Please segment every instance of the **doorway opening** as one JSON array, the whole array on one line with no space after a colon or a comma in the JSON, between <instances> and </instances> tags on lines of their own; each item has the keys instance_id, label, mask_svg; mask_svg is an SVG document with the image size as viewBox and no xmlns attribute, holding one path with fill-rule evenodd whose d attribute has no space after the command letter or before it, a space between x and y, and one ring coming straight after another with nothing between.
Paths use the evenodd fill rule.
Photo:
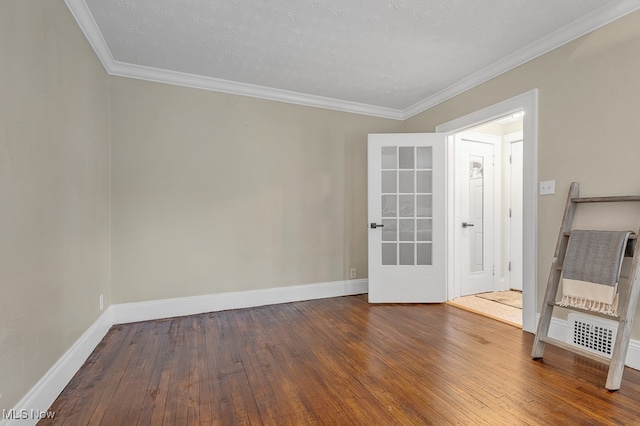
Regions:
<instances>
[{"instance_id":1,"label":"doorway opening","mask_svg":"<svg viewBox=\"0 0 640 426\"><path fill-rule=\"evenodd\" d=\"M506 295L501 293L514 291L523 303L515 321L505 321L521 325L524 331L534 332L536 326L537 270L536 196L537 182L537 89L523 94L435 127L437 132L445 133L447 140L447 203L449 212L447 226L447 265L447 301L464 296L471 296L485 303L505 304L485 299ZM465 281L471 277L473 282ZM481 292L485 297L478 297Z\"/></svg>"},{"instance_id":2,"label":"doorway opening","mask_svg":"<svg viewBox=\"0 0 640 426\"><path fill-rule=\"evenodd\" d=\"M453 144L454 192L454 225L454 249L454 297L450 303L522 328L522 219L523 111L517 111L486 123L453 134L450 139Z\"/></svg>"}]
</instances>

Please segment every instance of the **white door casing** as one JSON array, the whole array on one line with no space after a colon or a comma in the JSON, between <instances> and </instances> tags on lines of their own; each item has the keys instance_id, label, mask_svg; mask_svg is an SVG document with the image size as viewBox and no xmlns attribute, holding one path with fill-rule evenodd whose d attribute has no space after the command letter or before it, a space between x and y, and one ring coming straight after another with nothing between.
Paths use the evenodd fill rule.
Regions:
<instances>
[{"instance_id":1,"label":"white door casing","mask_svg":"<svg viewBox=\"0 0 640 426\"><path fill-rule=\"evenodd\" d=\"M456 133L513 113L523 111L523 228L523 330L532 333L536 331L537 283L537 152L538 141L537 128L538 106L538 92L536 88L532 90L450 121L436 126L436 131L447 134L447 138ZM450 260L455 255L450 244L447 254L447 282L449 298L454 294L453 264ZM447 191L449 215L453 215L453 188L450 184ZM448 222L447 233L449 241L454 239L454 224L452 216ZM447 157L453 159L453 143L448 143L447 148ZM449 182L454 178L450 169L447 176Z\"/></svg>"},{"instance_id":2,"label":"white door casing","mask_svg":"<svg viewBox=\"0 0 640 426\"><path fill-rule=\"evenodd\" d=\"M445 159L444 136L440 134L370 134L368 145L368 195L369 303L418 303L441 302L446 301L445 180Z\"/></svg>"}]
</instances>

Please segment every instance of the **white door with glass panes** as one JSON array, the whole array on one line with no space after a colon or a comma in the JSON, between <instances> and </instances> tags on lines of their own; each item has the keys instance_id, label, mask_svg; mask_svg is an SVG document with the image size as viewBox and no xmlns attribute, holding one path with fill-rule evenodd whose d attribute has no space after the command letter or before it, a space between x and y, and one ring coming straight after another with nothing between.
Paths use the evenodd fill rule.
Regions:
<instances>
[{"instance_id":1,"label":"white door with glass panes","mask_svg":"<svg viewBox=\"0 0 640 426\"><path fill-rule=\"evenodd\" d=\"M463 134L458 134L455 139L458 202L455 215L456 221L456 272L460 279L460 291L462 296L494 291L495 268L494 263L494 159L494 144Z\"/></svg>"},{"instance_id":2,"label":"white door with glass panes","mask_svg":"<svg viewBox=\"0 0 640 426\"><path fill-rule=\"evenodd\" d=\"M442 302L446 300L445 257L445 139L443 134L370 134L368 141L368 197L369 303Z\"/></svg>"}]
</instances>

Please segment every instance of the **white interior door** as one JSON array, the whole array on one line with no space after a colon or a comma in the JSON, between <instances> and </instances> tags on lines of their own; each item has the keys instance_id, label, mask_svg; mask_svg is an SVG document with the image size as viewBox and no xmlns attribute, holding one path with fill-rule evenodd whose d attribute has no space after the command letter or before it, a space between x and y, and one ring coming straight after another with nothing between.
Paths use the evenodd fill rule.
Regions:
<instances>
[{"instance_id":1,"label":"white interior door","mask_svg":"<svg viewBox=\"0 0 640 426\"><path fill-rule=\"evenodd\" d=\"M445 260L445 139L443 134L370 134L368 142L368 208L369 236L368 240L369 282L369 302L375 303L396 302L442 302L446 300Z\"/></svg>"},{"instance_id":2,"label":"white interior door","mask_svg":"<svg viewBox=\"0 0 640 426\"><path fill-rule=\"evenodd\" d=\"M511 160L509 170L510 176L509 180L510 184L510 207L509 223L510 231L510 244L509 261L510 289L523 291L523 242L522 238L523 230L523 200L522 196L523 186L523 142L520 136L520 140L510 143L511 151Z\"/></svg>"},{"instance_id":3,"label":"white interior door","mask_svg":"<svg viewBox=\"0 0 640 426\"><path fill-rule=\"evenodd\" d=\"M457 233L456 248L458 265L460 292L462 296L494 291L495 277L494 248L494 160L495 144L461 134L456 136L455 144L456 156L456 187L458 195L457 224L458 229Z\"/></svg>"}]
</instances>

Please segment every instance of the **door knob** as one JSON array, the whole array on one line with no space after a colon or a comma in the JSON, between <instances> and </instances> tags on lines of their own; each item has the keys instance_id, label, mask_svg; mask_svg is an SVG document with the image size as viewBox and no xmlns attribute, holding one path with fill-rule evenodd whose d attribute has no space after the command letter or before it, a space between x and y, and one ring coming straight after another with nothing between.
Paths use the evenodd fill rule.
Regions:
<instances>
[{"instance_id":1,"label":"door knob","mask_svg":"<svg viewBox=\"0 0 640 426\"><path fill-rule=\"evenodd\" d=\"M370 226L371 229L375 229L379 227L384 227L384 225L382 224L371 223Z\"/></svg>"},{"instance_id":2,"label":"door knob","mask_svg":"<svg viewBox=\"0 0 640 426\"><path fill-rule=\"evenodd\" d=\"M475 225L470 223L465 222L462 222L462 228L472 227Z\"/></svg>"}]
</instances>

